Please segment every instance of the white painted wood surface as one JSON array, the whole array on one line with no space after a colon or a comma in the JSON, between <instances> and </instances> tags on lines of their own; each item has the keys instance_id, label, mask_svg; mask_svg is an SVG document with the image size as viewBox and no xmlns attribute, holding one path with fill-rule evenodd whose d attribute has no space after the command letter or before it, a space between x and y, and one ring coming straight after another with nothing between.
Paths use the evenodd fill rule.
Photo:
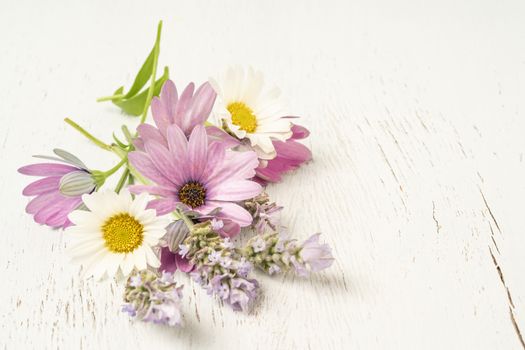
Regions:
<instances>
[{"instance_id":1,"label":"white painted wood surface","mask_svg":"<svg viewBox=\"0 0 525 350\"><path fill-rule=\"evenodd\" d=\"M143 1L0 1L0 165L1 230L0 257L0 343L6 349L199 349L203 348L308 349L522 349L525 332L525 250L523 203L525 196L525 121L525 4L521 1L249 1L164 1L147 4ZM79 280L78 268L68 265L65 234L35 225L23 209L28 200L20 195L28 179L17 175L16 168L31 161L30 154L50 153L55 146L73 151L92 167L106 169L116 161L111 154L102 154L61 121L68 115L105 140L123 123L137 124L108 104L95 104L95 98L112 92L120 83L129 83L153 43L156 21L164 19L160 65L168 65L177 84L203 80L237 62L264 70L268 80L281 87L290 102L290 111L301 116L313 133L307 142L314 152L314 161L269 190L274 199L286 206L285 221L296 236L303 238L320 229L338 259L331 269L307 280L286 276L273 279L259 275L264 290L260 306L248 316L219 305L183 275L187 327L181 330L130 322L120 311L122 285Z\"/></svg>"}]
</instances>

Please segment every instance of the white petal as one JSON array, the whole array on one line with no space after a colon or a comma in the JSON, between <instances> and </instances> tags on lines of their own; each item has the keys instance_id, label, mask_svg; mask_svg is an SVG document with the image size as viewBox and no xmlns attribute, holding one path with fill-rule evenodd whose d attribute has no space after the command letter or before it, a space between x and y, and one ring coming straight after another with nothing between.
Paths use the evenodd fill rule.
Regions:
<instances>
[{"instance_id":1,"label":"white petal","mask_svg":"<svg viewBox=\"0 0 525 350\"><path fill-rule=\"evenodd\" d=\"M152 247L146 246L143 247L144 250L148 265L155 268L160 266L160 262L158 258L153 252L151 248Z\"/></svg>"}]
</instances>

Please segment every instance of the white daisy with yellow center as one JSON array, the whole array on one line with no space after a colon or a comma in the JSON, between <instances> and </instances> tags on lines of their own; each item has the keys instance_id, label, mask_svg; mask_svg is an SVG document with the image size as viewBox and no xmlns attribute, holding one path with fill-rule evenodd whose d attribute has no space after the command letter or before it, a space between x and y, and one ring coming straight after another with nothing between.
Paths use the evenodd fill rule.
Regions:
<instances>
[{"instance_id":1,"label":"white daisy with yellow center","mask_svg":"<svg viewBox=\"0 0 525 350\"><path fill-rule=\"evenodd\" d=\"M90 211L76 210L69 214L69 220L75 224L66 230L67 234L73 241L70 250L73 262L80 264L85 268L83 272L86 277L93 275L97 279L116 276L119 271L126 277L135 267L139 270L145 269L148 265L152 267L160 267L160 261L151 248L158 244L159 240L165 233L165 229L169 222L169 216L157 216L155 209L146 209L149 199L148 194L144 193L133 198L127 189L123 189L119 194L109 190L82 196L83 202Z\"/></svg>"},{"instance_id":2,"label":"white daisy with yellow center","mask_svg":"<svg viewBox=\"0 0 525 350\"><path fill-rule=\"evenodd\" d=\"M276 154L272 140L286 141L292 135L290 118L283 118L283 108L279 90L275 88L268 90L264 90L264 81L262 73L249 68L246 73L241 67L229 68L224 76L216 80L210 78L210 83L219 96L215 108L216 123L221 127L225 127L239 139L248 139L251 145L261 159L273 159Z\"/></svg>"}]
</instances>

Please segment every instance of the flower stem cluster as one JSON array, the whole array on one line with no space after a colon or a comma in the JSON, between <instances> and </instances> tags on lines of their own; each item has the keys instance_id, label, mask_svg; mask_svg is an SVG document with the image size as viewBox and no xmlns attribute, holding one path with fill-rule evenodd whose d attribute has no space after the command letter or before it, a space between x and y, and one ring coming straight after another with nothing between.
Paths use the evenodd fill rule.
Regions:
<instances>
[{"instance_id":1,"label":"flower stem cluster","mask_svg":"<svg viewBox=\"0 0 525 350\"><path fill-rule=\"evenodd\" d=\"M280 227L280 213L283 207L271 202L267 193L264 192L254 198L249 200L244 203L245 208L249 211L253 218L252 226L256 233L261 234L265 233L269 229L273 231L279 231Z\"/></svg>"}]
</instances>

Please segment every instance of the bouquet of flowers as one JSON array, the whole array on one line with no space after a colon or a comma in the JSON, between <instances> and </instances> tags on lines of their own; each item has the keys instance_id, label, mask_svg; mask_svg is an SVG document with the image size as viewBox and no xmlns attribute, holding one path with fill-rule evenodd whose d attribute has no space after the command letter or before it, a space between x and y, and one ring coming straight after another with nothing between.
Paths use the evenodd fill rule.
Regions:
<instances>
[{"instance_id":1,"label":"bouquet of flowers","mask_svg":"<svg viewBox=\"0 0 525 350\"><path fill-rule=\"evenodd\" d=\"M161 78L156 78L162 22L160 21L155 44L128 91L121 87L112 95L98 100L112 102L128 115L140 117L140 124L133 133L124 125L121 139L114 135L112 144L105 143L68 118L64 120L102 149L114 153L120 161L108 171L93 170L72 154L59 148L54 150L55 156L35 156L46 161L19 168L20 174L41 177L23 189L23 195L33 197L26 207L27 213L33 216L35 222L55 228L64 228L70 243L68 250L74 263L81 264L84 277L126 279L123 310L132 317L144 321L172 325L182 325L181 307L182 287L176 280L176 272L187 274L210 294L220 299L235 310L248 311L259 293L259 285L252 272L254 268L270 275L291 271L303 276L329 267L334 260L329 247L319 242L319 233L301 243L286 234L279 217L283 208L270 200L264 189L268 183L281 181L283 174L298 167L311 159L311 151L298 141L310 135L307 129L295 123L296 117L282 115L279 90L265 88L262 74L252 69L229 68L223 76L204 83L197 88L192 82L179 93L166 68ZM120 171L121 175L114 189L103 189L106 179ZM235 237L241 234L249 236L242 246ZM150 109L154 124L145 123Z\"/></svg>"}]
</instances>

